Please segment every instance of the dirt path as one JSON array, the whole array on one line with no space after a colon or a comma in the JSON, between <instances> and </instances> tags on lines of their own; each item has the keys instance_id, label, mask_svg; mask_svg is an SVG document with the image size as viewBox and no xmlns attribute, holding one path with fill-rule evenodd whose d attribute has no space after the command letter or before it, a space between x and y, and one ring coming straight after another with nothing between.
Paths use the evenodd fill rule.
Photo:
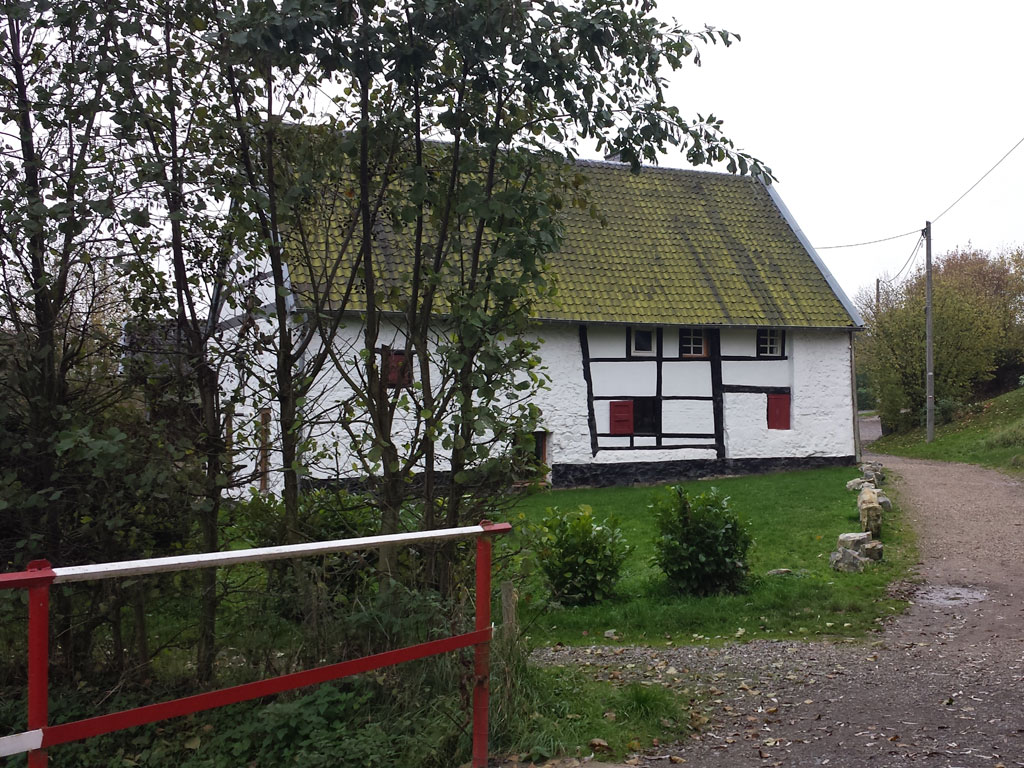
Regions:
<instances>
[{"instance_id":1,"label":"dirt path","mask_svg":"<svg viewBox=\"0 0 1024 768\"><path fill-rule=\"evenodd\" d=\"M888 623L873 642L839 644L759 641L717 649L576 649L547 653L549 662L566 663L571 655L612 675L631 675L703 688L713 702L709 721L698 738L639 756L639 766L667 766L684 762L702 768L743 768L747 766L925 767L934 768L1024 766L1024 495L1024 485L1000 473L967 465L878 456L879 460L902 478L897 485L900 501L918 533L922 560L918 569L923 583L913 596L910 611Z\"/></svg>"}]
</instances>

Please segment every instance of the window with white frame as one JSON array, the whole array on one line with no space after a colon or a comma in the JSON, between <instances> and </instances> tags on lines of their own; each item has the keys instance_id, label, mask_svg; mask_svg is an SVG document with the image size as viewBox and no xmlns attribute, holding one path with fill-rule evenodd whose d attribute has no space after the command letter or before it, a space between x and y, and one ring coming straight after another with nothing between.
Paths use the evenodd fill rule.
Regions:
<instances>
[{"instance_id":1,"label":"window with white frame","mask_svg":"<svg viewBox=\"0 0 1024 768\"><path fill-rule=\"evenodd\" d=\"M632 331L632 340L630 352L633 354L646 355L653 355L655 351L654 345L655 341L655 330L648 328L634 328Z\"/></svg>"}]
</instances>

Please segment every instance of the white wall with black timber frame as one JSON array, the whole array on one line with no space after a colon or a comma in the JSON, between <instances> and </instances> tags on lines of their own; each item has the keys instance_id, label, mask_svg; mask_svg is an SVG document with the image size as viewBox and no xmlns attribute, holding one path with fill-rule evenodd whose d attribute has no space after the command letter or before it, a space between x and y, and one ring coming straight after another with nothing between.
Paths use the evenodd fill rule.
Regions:
<instances>
[{"instance_id":1,"label":"white wall with black timber frame","mask_svg":"<svg viewBox=\"0 0 1024 768\"><path fill-rule=\"evenodd\" d=\"M849 377L848 335L825 329L707 328L606 325L585 325L578 328L586 389L592 461L605 462L852 455L846 414L852 406L846 388L834 384ZM637 345L637 330L644 332Z\"/></svg>"},{"instance_id":2,"label":"white wall with black timber frame","mask_svg":"<svg viewBox=\"0 0 1024 768\"><path fill-rule=\"evenodd\" d=\"M717 329L703 329L645 326L591 325L580 327L580 343L587 383L593 453L666 451L673 459L711 459L724 457L724 427L715 395L715 381L720 378Z\"/></svg>"}]
</instances>

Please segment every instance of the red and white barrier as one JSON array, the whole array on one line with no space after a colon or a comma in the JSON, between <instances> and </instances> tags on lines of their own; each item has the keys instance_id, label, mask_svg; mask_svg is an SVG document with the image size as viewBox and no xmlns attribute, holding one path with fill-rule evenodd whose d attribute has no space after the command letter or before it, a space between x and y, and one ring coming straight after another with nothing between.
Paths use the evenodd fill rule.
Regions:
<instances>
[{"instance_id":1,"label":"red and white barrier","mask_svg":"<svg viewBox=\"0 0 1024 768\"><path fill-rule=\"evenodd\" d=\"M46 748L165 719L195 713L473 646L475 650L474 671L472 768L486 768L488 759L489 649L493 628L490 615L492 536L509 532L510 524L484 521L477 526L283 546L68 567L52 568L47 561L32 561L23 572L0 574L0 589L25 589L29 590L28 663L28 731L0 738L0 757L28 752L28 768L47 768ZM476 610L474 631L356 659L206 693L58 725L47 725L49 608L50 587L56 584L196 569L375 548L385 544L406 544L476 537Z\"/></svg>"}]
</instances>

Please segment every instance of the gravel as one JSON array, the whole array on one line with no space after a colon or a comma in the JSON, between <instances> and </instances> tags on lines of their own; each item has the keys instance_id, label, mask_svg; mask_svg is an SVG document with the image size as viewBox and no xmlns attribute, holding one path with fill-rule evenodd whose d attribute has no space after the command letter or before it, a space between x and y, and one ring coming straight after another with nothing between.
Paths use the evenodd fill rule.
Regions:
<instances>
[{"instance_id":1,"label":"gravel","mask_svg":"<svg viewBox=\"0 0 1024 768\"><path fill-rule=\"evenodd\" d=\"M1024 485L1003 474L969 465L869 455L892 471L899 500L917 532L922 559L917 568L920 583L893 586L913 603L906 614L890 619L878 634L862 642L809 642L756 641L719 647L646 648L632 647L548 648L536 654L545 663L589 665L599 678L647 680L690 689L705 703L707 722L689 738L633 756L627 763L644 766L692 765L704 768L743 768L747 766L928 767L941 768L1024 766L1024 606L1017 591L1024 591Z\"/></svg>"}]
</instances>

